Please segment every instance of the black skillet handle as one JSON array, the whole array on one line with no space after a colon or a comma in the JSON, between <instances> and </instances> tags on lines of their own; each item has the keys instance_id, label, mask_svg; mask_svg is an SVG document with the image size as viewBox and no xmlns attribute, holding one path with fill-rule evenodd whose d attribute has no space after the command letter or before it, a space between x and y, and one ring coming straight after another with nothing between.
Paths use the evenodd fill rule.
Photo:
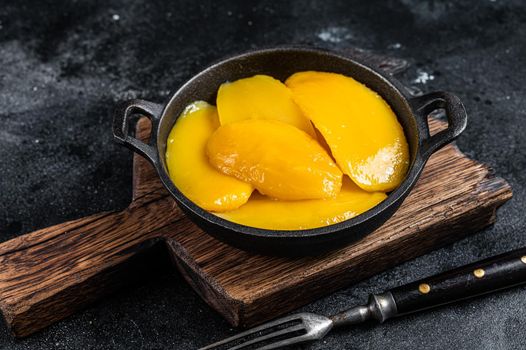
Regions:
<instances>
[{"instance_id":1,"label":"black skillet handle","mask_svg":"<svg viewBox=\"0 0 526 350\"><path fill-rule=\"evenodd\" d=\"M462 103L458 97L450 93L439 91L430 93L425 95L412 98L410 102L415 112L423 123L425 134L425 138L422 142L422 156L426 159L433 153L458 137L464 130L467 124L467 113ZM445 109L446 114L448 121L448 127L432 136L429 135L429 127L427 123L427 118L430 113L441 108Z\"/></svg>"},{"instance_id":2,"label":"black skillet handle","mask_svg":"<svg viewBox=\"0 0 526 350\"><path fill-rule=\"evenodd\" d=\"M162 106L152 102L138 99L134 99L125 102L118 106L114 114L113 127L113 134L115 139L134 151L139 153L151 162L156 168L158 163L158 156L156 148L133 137L128 134L129 122L131 117L138 114L148 117L152 123L152 130L156 130L162 111Z\"/></svg>"},{"instance_id":3,"label":"black skillet handle","mask_svg":"<svg viewBox=\"0 0 526 350\"><path fill-rule=\"evenodd\" d=\"M488 293L526 283L526 248L520 249L465 266L446 272L390 290L396 305L396 316L407 314Z\"/></svg>"}]
</instances>

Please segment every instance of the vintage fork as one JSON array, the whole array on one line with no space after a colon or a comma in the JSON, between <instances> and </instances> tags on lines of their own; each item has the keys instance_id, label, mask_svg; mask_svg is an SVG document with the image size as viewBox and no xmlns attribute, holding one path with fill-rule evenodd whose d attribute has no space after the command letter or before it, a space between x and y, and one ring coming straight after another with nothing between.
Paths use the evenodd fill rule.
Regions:
<instances>
[{"instance_id":1,"label":"vintage fork","mask_svg":"<svg viewBox=\"0 0 526 350\"><path fill-rule=\"evenodd\" d=\"M222 349L229 350L253 349L264 350L274 349L308 341L320 339L328 333L333 328L358 324L370 320L375 320L381 323L390 318L403 315L446 304L518 285L526 282L526 247L439 274L434 276L386 291L380 294L371 295L367 304L354 307L348 310L330 317L309 313L301 313L285 317L262 325L205 347L200 350Z\"/></svg>"}]
</instances>

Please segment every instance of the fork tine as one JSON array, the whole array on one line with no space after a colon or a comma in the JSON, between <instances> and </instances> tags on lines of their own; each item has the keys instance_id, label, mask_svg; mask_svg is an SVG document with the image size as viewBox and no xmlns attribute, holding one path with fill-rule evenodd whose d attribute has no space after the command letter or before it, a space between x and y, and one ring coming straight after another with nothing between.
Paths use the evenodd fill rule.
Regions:
<instances>
[{"instance_id":1,"label":"fork tine","mask_svg":"<svg viewBox=\"0 0 526 350\"><path fill-rule=\"evenodd\" d=\"M229 350L238 350L250 345L256 344L262 341L271 339L275 337L296 331L298 331L304 329L304 326L300 324L301 325L292 326L279 331L273 332L260 337L255 338L251 340L244 342L238 345L228 349Z\"/></svg>"},{"instance_id":2,"label":"fork tine","mask_svg":"<svg viewBox=\"0 0 526 350\"><path fill-rule=\"evenodd\" d=\"M258 332L264 330L277 326L290 321L298 320L302 321L300 315L296 314L278 319L253 328L246 331L220 341L199 349L200 350L210 350L215 348L221 345L225 345L226 344L247 336Z\"/></svg>"},{"instance_id":3,"label":"fork tine","mask_svg":"<svg viewBox=\"0 0 526 350\"><path fill-rule=\"evenodd\" d=\"M267 350L276 349L282 347L304 342L312 340L309 334L305 334L299 336L287 339L286 339L273 343L267 345L259 348L254 349L256 350Z\"/></svg>"}]
</instances>

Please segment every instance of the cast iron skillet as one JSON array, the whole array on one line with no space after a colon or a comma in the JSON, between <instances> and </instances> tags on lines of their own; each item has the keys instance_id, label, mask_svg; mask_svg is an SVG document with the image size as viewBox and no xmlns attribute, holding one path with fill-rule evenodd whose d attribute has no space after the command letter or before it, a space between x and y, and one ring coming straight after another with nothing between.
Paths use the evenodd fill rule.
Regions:
<instances>
[{"instance_id":1,"label":"cast iron skillet","mask_svg":"<svg viewBox=\"0 0 526 350\"><path fill-rule=\"evenodd\" d=\"M172 95L168 103L164 105L137 99L125 102L117 110L114 117L113 130L115 139L148 159L156 169L163 184L189 218L209 234L227 243L243 249L274 255L292 255L315 254L359 239L379 227L396 211L415 184L428 158L436 151L453 140L464 130L467 120L465 109L457 97L447 92L435 92L419 97L409 97L399 82L365 63L335 53L313 49L289 47L281 47L250 52L225 59L207 68L192 78ZM404 129L410 150L410 168L403 183L388 195L386 200L363 214L340 223L315 229L286 231L260 229L237 224L218 217L200 208L181 193L174 185L168 175L165 159L166 140L171 129L179 115L188 104L196 100L204 100L215 105L216 93L221 83L259 74L267 74L283 81L294 72L312 70L341 73L352 77L379 93L391 106ZM148 145L128 134L129 119L138 114L149 116L152 123L152 135ZM429 113L440 108L445 108L448 121L448 128L430 137L427 119Z\"/></svg>"}]
</instances>

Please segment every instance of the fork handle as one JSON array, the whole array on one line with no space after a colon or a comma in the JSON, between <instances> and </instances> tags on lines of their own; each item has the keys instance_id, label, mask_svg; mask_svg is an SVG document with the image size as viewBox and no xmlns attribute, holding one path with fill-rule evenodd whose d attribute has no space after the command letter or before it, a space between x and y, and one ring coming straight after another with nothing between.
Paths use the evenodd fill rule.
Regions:
<instances>
[{"instance_id":1,"label":"fork handle","mask_svg":"<svg viewBox=\"0 0 526 350\"><path fill-rule=\"evenodd\" d=\"M448 271L377 294L370 295L368 304L354 307L331 317L334 326L353 325L373 319L381 323L388 319L455 302L461 300L507 288L526 283L526 247Z\"/></svg>"},{"instance_id":2,"label":"fork handle","mask_svg":"<svg viewBox=\"0 0 526 350\"><path fill-rule=\"evenodd\" d=\"M399 316L427 309L499 290L526 283L526 247L517 250L493 257L430 277L395 288L389 291L396 306L396 311L393 316Z\"/></svg>"}]
</instances>

